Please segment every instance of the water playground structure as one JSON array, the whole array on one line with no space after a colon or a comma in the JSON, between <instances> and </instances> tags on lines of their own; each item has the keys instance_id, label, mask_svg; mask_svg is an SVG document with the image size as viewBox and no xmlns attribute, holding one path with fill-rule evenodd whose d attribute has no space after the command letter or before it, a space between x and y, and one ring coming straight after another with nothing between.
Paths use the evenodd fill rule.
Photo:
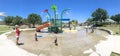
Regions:
<instances>
[{"instance_id":1,"label":"water playground structure","mask_svg":"<svg viewBox=\"0 0 120 56\"><path fill-rule=\"evenodd\" d=\"M44 24L37 27L36 26L36 31L39 32L41 31L41 29L48 27L48 32L53 32L51 31L58 32L62 32L63 31L62 28L63 28L62 25L62 21L68 21L69 23L69 30L70 28L70 19L63 19L63 15L66 11L71 10L69 8L65 9L61 12L61 16L62 17L58 18L57 11L56 12L57 6L56 5L52 5L52 7L51 7L54 13L54 17L52 18L48 10L49 9L44 10L44 12L48 14L49 18L48 20L47 18L47 23Z\"/></svg>"}]
</instances>

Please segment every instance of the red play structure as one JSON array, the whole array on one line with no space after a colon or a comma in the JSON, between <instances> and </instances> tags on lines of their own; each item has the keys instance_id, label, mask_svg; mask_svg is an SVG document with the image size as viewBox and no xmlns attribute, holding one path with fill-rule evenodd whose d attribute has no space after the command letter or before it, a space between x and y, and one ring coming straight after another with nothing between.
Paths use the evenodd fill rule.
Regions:
<instances>
[{"instance_id":1,"label":"red play structure","mask_svg":"<svg viewBox=\"0 0 120 56\"><path fill-rule=\"evenodd\" d=\"M38 32L42 29L47 27L50 26L50 23L46 23L42 25L41 25L37 27L36 28L37 33Z\"/></svg>"}]
</instances>

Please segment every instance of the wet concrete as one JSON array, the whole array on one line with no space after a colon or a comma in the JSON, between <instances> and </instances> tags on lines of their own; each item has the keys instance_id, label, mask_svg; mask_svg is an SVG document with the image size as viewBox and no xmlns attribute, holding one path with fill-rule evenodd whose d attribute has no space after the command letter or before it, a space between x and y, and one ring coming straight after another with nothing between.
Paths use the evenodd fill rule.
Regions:
<instances>
[{"instance_id":1,"label":"wet concrete","mask_svg":"<svg viewBox=\"0 0 120 56\"><path fill-rule=\"evenodd\" d=\"M18 47L22 48L28 51L29 52L39 55L42 55L40 54L47 56L87 56L90 54L83 54L84 51L89 49L90 48L95 49L94 46L96 44L101 40L105 40L106 38L104 37L108 35L108 33L103 31L97 30L96 29L94 33L90 33L91 31L90 29L87 33L85 29L81 28L79 29L77 29L79 30L73 33L74 32L65 32L58 34L57 33L58 42L58 46L54 46L56 45L52 42L54 42L54 37L52 33L38 33L38 36L41 36L39 37L38 38L38 42L35 41L34 36L35 38L34 33L34 31L25 31L21 32L20 40L19 41L20 43L24 43L24 45L19 45ZM15 34L14 32L12 33L9 35L8 34L8 39L10 39L14 41L15 43L16 37L15 39Z\"/></svg>"}]
</instances>

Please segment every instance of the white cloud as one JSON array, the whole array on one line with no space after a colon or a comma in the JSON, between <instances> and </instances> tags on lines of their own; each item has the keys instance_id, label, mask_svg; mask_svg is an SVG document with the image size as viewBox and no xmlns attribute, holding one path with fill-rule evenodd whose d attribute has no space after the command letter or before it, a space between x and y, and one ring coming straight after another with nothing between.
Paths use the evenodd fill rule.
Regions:
<instances>
[{"instance_id":1,"label":"white cloud","mask_svg":"<svg viewBox=\"0 0 120 56\"><path fill-rule=\"evenodd\" d=\"M0 12L0 16L7 16L5 12Z\"/></svg>"}]
</instances>

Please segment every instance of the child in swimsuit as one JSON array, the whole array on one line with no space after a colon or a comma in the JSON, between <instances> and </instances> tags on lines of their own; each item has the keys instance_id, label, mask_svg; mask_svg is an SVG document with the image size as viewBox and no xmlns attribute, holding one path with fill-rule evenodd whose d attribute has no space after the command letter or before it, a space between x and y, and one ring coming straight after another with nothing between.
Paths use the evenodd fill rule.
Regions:
<instances>
[{"instance_id":1,"label":"child in swimsuit","mask_svg":"<svg viewBox=\"0 0 120 56\"><path fill-rule=\"evenodd\" d=\"M15 26L16 32L16 45L20 44L18 43L20 34L20 30L18 29L18 25Z\"/></svg>"}]
</instances>

